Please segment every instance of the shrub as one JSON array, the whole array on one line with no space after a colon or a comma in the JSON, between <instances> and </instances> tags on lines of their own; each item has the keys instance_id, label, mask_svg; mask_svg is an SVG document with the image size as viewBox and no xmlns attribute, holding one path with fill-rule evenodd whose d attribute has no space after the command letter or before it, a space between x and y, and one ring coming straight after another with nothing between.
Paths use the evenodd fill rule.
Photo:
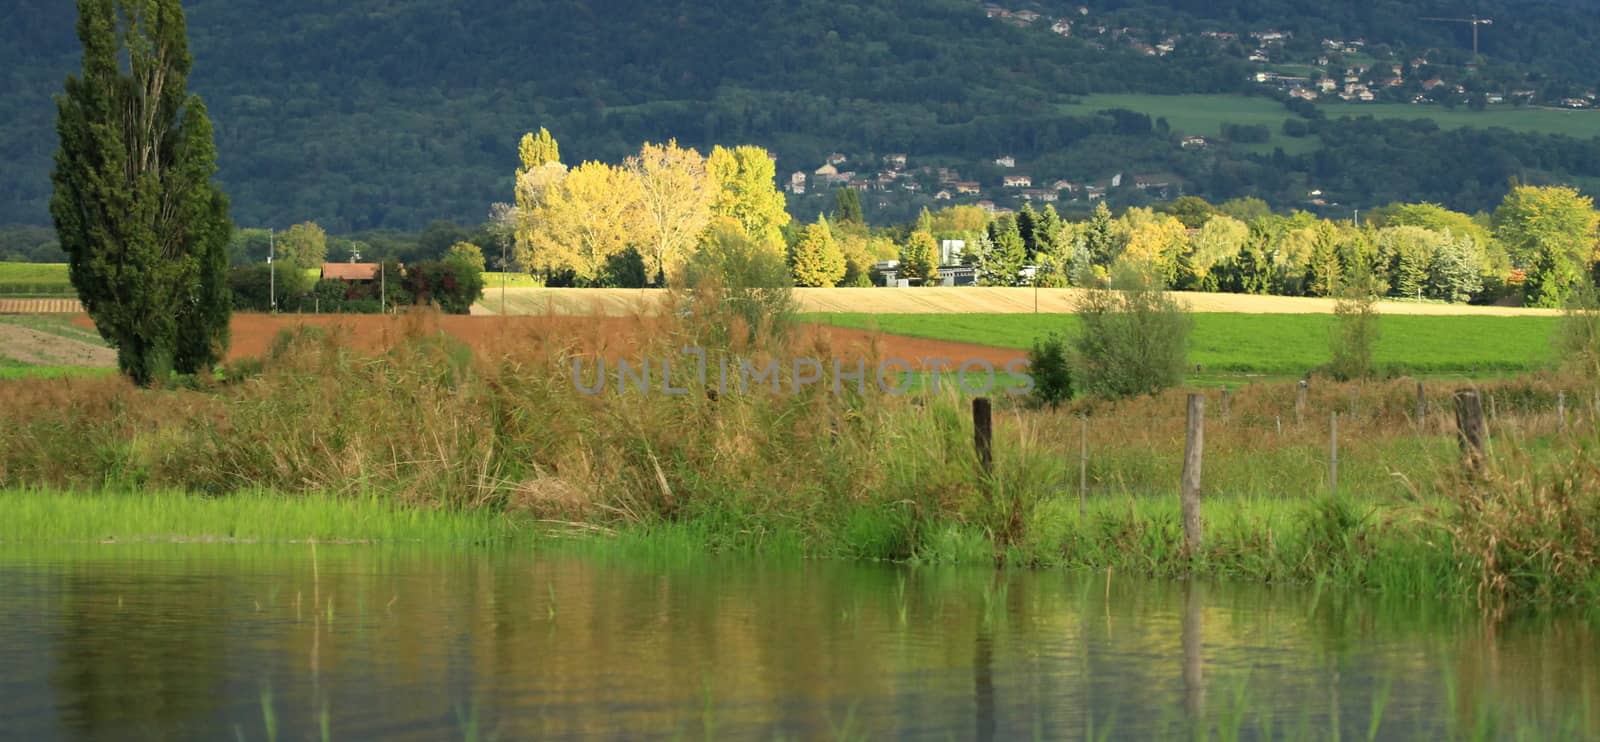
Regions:
<instances>
[{"instance_id":1,"label":"shrub","mask_svg":"<svg viewBox=\"0 0 1600 742\"><path fill-rule=\"evenodd\" d=\"M1376 305L1377 295L1382 292L1382 287L1371 274L1358 268L1344 281L1335 308L1335 320L1330 339L1331 360L1326 370L1335 378L1344 381L1372 376L1374 371L1374 354L1379 335L1378 316Z\"/></svg>"},{"instance_id":2,"label":"shrub","mask_svg":"<svg viewBox=\"0 0 1600 742\"><path fill-rule=\"evenodd\" d=\"M484 285L482 272L461 261L444 260L416 263L406 269L403 285L415 304L436 303L443 312L454 314L468 314L473 304L481 298Z\"/></svg>"},{"instance_id":3,"label":"shrub","mask_svg":"<svg viewBox=\"0 0 1600 742\"><path fill-rule=\"evenodd\" d=\"M1600 379L1600 295L1592 284L1582 283L1569 297L1556 336L1558 355L1562 362L1590 379Z\"/></svg>"},{"instance_id":4,"label":"shrub","mask_svg":"<svg viewBox=\"0 0 1600 742\"><path fill-rule=\"evenodd\" d=\"M696 316L700 342L720 345L736 341L744 344L764 335L783 337L799 308L793 296L793 278L783 255L753 242L736 224L716 224L709 230L700 247L686 264L673 293L684 310Z\"/></svg>"},{"instance_id":5,"label":"shrub","mask_svg":"<svg viewBox=\"0 0 1600 742\"><path fill-rule=\"evenodd\" d=\"M1120 263L1114 269L1111 287L1087 290L1075 308L1084 328L1075 341L1077 375L1084 390L1097 396L1114 399L1154 393L1181 383L1187 356L1187 338L1192 325L1187 308L1164 290L1158 279L1142 274L1132 264Z\"/></svg>"},{"instance_id":6,"label":"shrub","mask_svg":"<svg viewBox=\"0 0 1600 742\"><path fill-rule=\"evenodd\" d=\"M1030 371L1033 382L1032 400L1039 405L1046 405L1053 409L1072 398L1072 386L1071 373L1067 357L1067 340L1053 331L1046 338L1036 339L1029 355Z\"/></svg>"}]
</instances>

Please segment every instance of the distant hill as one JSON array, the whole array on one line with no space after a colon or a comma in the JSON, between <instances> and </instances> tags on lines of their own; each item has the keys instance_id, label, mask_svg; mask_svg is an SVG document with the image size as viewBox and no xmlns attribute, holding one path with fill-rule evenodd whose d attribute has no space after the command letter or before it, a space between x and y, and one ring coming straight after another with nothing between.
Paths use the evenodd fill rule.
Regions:
<instances>
[{"instance_id":1,"label":"distant hill","mask_svg":"<svg viewBox=\"0 0 1600 742\"><path fill-rule=\"evenodd\" d=\"M1101 35L1051 33L1046 22L1023 23L987 17L983 4L970 0L789 1L767 0L453 0L277 0L195 0L187 4L196 68L192 83L213 112L223 180L240 224L281 224L312 219L337 232L384 228L414 229L437 218L480 221L492 202L509 200L516 138L529 129L547 125L561 140L567 160L618 160L644 140L678 139L688 144L757 143L776 152L780 171L813 170L830 151L862 156L909 152L914 163L977 168L1000 153L1041 164L1035 176L1101 178L1120 168L1178 173L1192 190L1216 198L1250 193L1287 206L1320 165L1300 155L1274 158L1271 146L1184 153L1161 122L1092 115L1065 104L1087 93L1244 93L1255 65L1215 48L1185 42L1161 57ZM1484 38L1485 52L1546 73L1565 60L1567 74L1599 80L1593 3L1337 3L1296 0L1129 0L1120 2L1006 2L1007 9L1087 22L1185 31L1278 22L1310 39L1320 30L1460 48L1461 28L1416 22L1417 15L1496 12L1506 19ZM46 223L55 93L78 64L73 5L63 0L11 0L0 13L0 66L7 82L0 100L0 223Z\"/></svg>"}]
</instances>

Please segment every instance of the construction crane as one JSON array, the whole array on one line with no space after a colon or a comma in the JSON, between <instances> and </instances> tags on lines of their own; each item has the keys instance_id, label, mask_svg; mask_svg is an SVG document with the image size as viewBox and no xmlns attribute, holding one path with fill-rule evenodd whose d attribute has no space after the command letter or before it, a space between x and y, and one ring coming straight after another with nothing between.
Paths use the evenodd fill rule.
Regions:
<instances>
[{"instance_id":1,"label":"construction crane","mask_svg":"<svg viewBox=\"0 0 1600 742\"><path fill-rule=\"evenodd\" d=\"M1433 17L1421 18L1418 20L1429 21L1463 23L1470 24L1472 28L1473 38L1473 50L1475 59L1479 54L1479 26L1493 25L1493 19L1483 18L1474 15L1469 18L1445 18Z\"/></svg>"}]
</instances>

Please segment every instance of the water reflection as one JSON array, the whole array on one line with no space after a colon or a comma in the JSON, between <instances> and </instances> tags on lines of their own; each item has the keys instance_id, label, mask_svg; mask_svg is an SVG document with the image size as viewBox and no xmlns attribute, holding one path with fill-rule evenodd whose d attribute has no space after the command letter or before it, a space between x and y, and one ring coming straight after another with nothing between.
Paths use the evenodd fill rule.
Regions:
<instances>
[{"instance_id":1,"label":"water reflection","mask_svg":"<svg viewBox=\"0 0 1600 742\"><path fill-rule=\"evenodd\" d=\"M1579 620L1512 624L1493 631L1447 606L1421 601L1380 602L1327 592L1132 580L1114 575L901 568L822 563L750 564L731 559L668 563L592 556L387 551L368 547L277 547L96 546L0 552L0 718L2 736L39 739L318 738L325 725L333 738L623 738L684 736L730 738L1039 738L1187 736L1196 720L1213 730L1366 737L1377 705L1381 737L1432 738L1475 726L1488 711L1521 713L1552 726L1570 719L1596 731L1596 630Z\"/></svg>"}]
</instances>

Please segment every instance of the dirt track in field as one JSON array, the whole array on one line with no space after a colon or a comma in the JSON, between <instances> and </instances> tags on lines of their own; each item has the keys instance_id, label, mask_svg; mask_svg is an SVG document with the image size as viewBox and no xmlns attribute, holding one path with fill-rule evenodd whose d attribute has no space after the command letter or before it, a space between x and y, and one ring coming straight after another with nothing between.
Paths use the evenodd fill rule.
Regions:
<instances>
[{"instance_id":1,"label":"dirt track in field","mask_svg":"<svg viewBox=\"0 0 1600 742\"><path fill-rule=\"evenodd\" d=\"M1068 289L991 288L963 287L959 288L870 289L795 289L795 294L804 312L898 314L950 313L955 314L1070 313L1082 291ZM663 297L663 291L646 289L506 289L504 313L511 315L602 316L619 317L653 313ZM1196 312L1279 314L1333 313L1335 301L1329 299L1189 292L1176 294ZM1380 313L1402 315L1553 316L1556 310L1402 302L1379 302ZM474 314L498 315L501 305L500 291L491 289L473 309Z\"/></svg>"}]
</instances>

